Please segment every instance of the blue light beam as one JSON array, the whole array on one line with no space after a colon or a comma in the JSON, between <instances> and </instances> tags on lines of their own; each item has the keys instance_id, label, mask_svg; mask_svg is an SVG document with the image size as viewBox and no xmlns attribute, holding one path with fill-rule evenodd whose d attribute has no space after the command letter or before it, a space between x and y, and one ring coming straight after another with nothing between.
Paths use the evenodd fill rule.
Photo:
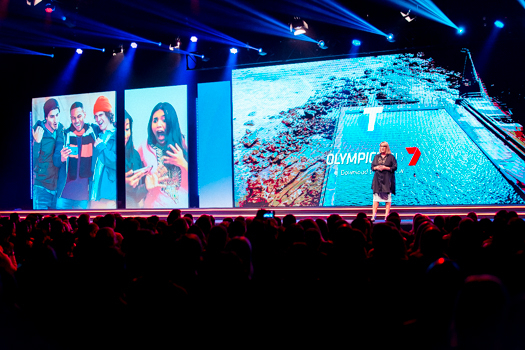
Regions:
<instances>
[{"instance_id":1,"label":"blue light beam","mask_svg":"<svg viewBox=\"0 0 525 350\"><path fill-rule=\"evenodd\" d=\"M75 30L77 33L88 36L103 37L122 40L125 41L145 43L154 45L158 45L160 43L150 40L146 39L102 23L82 16L78 16L76 24L77 24L77 28Z\"/></svg>"},{"instance_id":2,"label":"blue light beam","mask_svg":"<svg viewBox=\"0 0 525 350\"><path fill-rule=\"evenodd\" d=\"M34 29L30 25L25 22L20 22L16 23L5 21L2 26L11 30L7 31L3 30L2 34L4 41L37 46L44 46L68 48L77 48L95 50L104 51L101 49L63 38L55 35ZM24 36L20 35L21 32L28 34ZM13 30L13 32L9 31Z\"/></svg>"},{"instance_id":3,"label":"blue light beam","mask_svg":"<svg viewBox=\"0 0 525 350\"><path fill-rule=\"evenodd\" d=\"M53 54L47 54L34 51L18 47L0 43L0 53L13 54L35 55L42 56L53 57Z\"/></svg>"},{"instance_id":4,"label":"blue light beam","mask_svg":"<svg viewBox=\"0 0 525 350\"><path fill-rule=\"evenodd\" d=\"M133 63L134 57L136 50L126 50L126 55L118 55L114 57L123 56L123 58L117 58L120 62L118 67L116 71L113 75L112 86L115 90L122 89L126 88L130 79Z\"/></svg>"},{"instance_id":5,"label":"blue light beam","mask_svg":"<svg viewBox=\"0 0 525 350\"><path fill-rule=\"evenodd\" d=\"M208 34L210 36L199 34L199 38L207 37L208 40L235 46L244 46L244 43L221 32L199 22L193 19L189 20L179 12L175 11L171 8L156 2L140 3L133 3L125 2L122 0L118 0L118 1L127 5L135 7L135 8L181 24L189 28L191 28L202 33Z\"/></svg>"},{"instance_id":6,"label":"blue light beam","mask_svg":"<svg viewBox=\"0 0 525 350\"><path fill-rule=\"evenodd\" d=\"M71 59L56 81L55 85L52 90L52 95L58 95L67 94L70 86L74 78L74 75L80 59L80 55L76 53L73 54Z\"/></svg>"},{"instance_id":7,"label":"blue light beam","mask_svg":"<svg viewBox=\"0 0 525 350\"><path fill-rule=\"evenodd\" d=\"M225 0L225 1L250 14L259 17L257 18L250 18L250 24L246 27L253 31L261 32L261 33L283 37L298 40L310 42L317 44L317 41L305 35L294 36L290 31L289 25L281 22L238 1L232 0Z\"/></svg>"},{"instance_id":8,"label":"blue light beam","mask_svg":"<svg viewBox=\"0 0 525 350\"><path fill-rule=\"evenodd\" d=\"M348 21L343 21L343 26L368 32L379 35L386 36L384 32L378 29L361 18L342 6L333 0L326 0L322 1L318 0L313 0L317 3L325 7L325 9L321 12L340 22L341 15ZM320 8L316 7L316 10L320 11Z\"/></svg>"},{"instance_id":9,"label":"blue light beam","mask_svg":"<svg viewBox=\"0 0 525 350\"><path fill-rule=\"evenodd\" d=\"M453 23L431 0L389 0L398 6L402 8L407 8L416 14L420 16L425 17L432 20L443 24L458 30L458 26Z\"/></svg>"}]
</instances>

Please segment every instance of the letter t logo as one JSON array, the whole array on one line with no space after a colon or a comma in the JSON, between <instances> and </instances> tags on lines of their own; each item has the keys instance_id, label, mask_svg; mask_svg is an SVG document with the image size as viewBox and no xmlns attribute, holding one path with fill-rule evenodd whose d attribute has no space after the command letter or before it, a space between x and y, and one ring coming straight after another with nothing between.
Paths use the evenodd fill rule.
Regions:
<instances>
[{"instance_id":1,"label":"letter t logo","mask_svg":"<svg viewBox=\"0 0 525 350\"><path fill-rule=\"evenodd\" d=\"M366 131L374 131L375 123L377 115L378 114L383 112L383 107L366 107L368 108L364 108L364 114L368 114L369 116L368 130Z\"/></svg>"}]
</instances>

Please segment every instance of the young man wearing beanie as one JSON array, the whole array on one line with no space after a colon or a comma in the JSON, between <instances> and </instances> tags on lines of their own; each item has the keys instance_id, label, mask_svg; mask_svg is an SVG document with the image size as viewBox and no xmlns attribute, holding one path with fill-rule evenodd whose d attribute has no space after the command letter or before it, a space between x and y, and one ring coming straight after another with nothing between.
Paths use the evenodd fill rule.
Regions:
<instances>
[{"instance_id":1,"label":"young man wearing beanie","mask_svg":"<svg viewBox=\"0 0 525 350\"><path fill-rule=\"evenodd\" d=\"M65 129L63 133L59 133L53 157L53 162L55 166L60 167L57 184L57 209L87 209L89 201L89 190L93 173L93 150L96 137L92 127L84 122L86 116L82 102L74 102L70 109L71 124L69 128Z\"/></svg>"},{"instance_id":2,"label":"young man wearing beanie","mask_svg":"<svg viewBox=\"0 0 525 350\"><path fill-rule=\"evenodd\" d=\"M93 181L90 197L90 208L95 209L116 209L116 129L114 125L114 115L112 112L112 107L108 99L104 96L100 96L95 103L93 112L95 121L100 131L94 145L95 149L94 156L95 163Z\"/></svg>"},{"instance_id":3,"label":"young man wearing beanie","mask_svg":"<svg viewBox=\"0 0 525 350\"><path fill-rule=\"evenodd\" d=\"M33 129L33 150L32 154L33 160L33 205L34 209L46 210L49 209L56 209L56 200L58 169L53 163L53 155L55 150L57 135L63 133L63 127L59 120L60 108L57 99L51 98L44 103L44 121L38 120Z\"/></svg>"}]
</instances>

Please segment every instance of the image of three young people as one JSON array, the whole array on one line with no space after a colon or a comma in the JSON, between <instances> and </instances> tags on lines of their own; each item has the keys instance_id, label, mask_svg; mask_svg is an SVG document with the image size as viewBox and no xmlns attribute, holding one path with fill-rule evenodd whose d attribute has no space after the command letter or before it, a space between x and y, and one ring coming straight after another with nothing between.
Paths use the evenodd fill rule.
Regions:
<instances>
[{"instance_id":1,"label":"image of three young people","mask_svg":"<svg viewBox=\"0 0 525 350\"><path fill-rule=\"evenodd\" d=\"M74 102L70 108L70 126L66 128L60 122L60 115L61 109L57 100L53 98L48 99L44 104L44 121L38 120L33 127L33 203L34 209L65 209L116 208L116 134L115 121L112 106L106 96L99 96L95 103L93 110L95 124L85 123L86 113L82 102Z\"/></svg>"}]
</instances>

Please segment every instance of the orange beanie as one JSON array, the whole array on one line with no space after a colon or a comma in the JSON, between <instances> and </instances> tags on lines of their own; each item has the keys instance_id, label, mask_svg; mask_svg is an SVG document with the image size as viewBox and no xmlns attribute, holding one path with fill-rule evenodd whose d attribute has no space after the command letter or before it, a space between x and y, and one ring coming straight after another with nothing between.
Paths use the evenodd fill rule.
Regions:
<instances>
[{"instance_id":1,"label":"orange beanie","mask_svg":"<svg viewBox=\"0 0 525 350\"><path fill-rule=\"evenodd\" d=\"M104 96L100 96L95 103L93 113L95 114L102 111L105 112L112 112L112 107L110 103L109 102L108 98Z\"/></svg>"}]
</instances>

